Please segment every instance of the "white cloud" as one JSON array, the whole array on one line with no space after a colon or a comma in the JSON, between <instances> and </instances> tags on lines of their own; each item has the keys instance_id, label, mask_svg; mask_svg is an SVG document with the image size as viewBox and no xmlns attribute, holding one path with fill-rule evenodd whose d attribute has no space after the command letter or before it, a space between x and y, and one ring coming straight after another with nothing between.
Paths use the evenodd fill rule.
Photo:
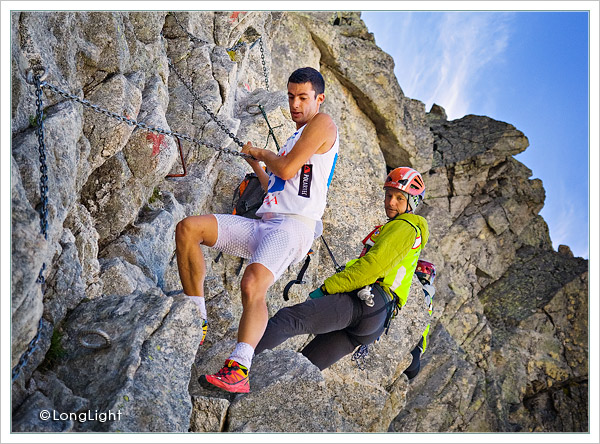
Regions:
<instances>
[{"instance_id":1,"label":"white cloud","mask_svg":"<svg viewBox=\"0 0 600 444\"><path fill-rule=\"evenodd\" d=\"M395 73L406 96L423 101L428 110L434 102L445 108L450 119L458 118L470 112L470 104L481 100L480 93L473 87L483 74L485 70L489 70L503 62L503 54L510 40L510 27L514 13L506 12L379 12L362 15L367 24L378 30L377 36L387 36L376 43L393 56L396 63ZM379 31L383 27L385 34Z\"/></svg>"}]
</instances>

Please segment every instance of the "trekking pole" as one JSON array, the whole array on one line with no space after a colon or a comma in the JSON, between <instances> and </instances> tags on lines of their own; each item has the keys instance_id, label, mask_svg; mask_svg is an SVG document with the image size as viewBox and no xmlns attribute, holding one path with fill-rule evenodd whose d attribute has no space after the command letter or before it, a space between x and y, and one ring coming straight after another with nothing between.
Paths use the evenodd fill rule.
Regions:
<instances>
[{"instance_id":1,"label":"trekking pole","mask_svg":"<svg viewBox=\"0 0 600 444\"><path fill-rule=\"evenodd\" d=\"M332 260L336 270L336 272L340 272L343 271L344 267L340 266L337 262L332 252L324 238L322 234L321 237L321 238Z\"/></svg>"}]
</instances>

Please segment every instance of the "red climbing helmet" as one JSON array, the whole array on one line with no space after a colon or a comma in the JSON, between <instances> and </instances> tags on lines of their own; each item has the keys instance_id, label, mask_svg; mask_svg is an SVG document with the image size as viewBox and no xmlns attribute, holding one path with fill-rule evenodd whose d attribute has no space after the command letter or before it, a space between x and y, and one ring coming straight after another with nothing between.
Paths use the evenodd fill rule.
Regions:
<instances>
[{"instance_id":1,"label":"red climbing helmet","mask_svg":"<svg viewBox=\"0 0 600 444\"><path fill-rule=\"evenodd\" d=\"M387 177L384 184L384 188L388 187L397 189L406 193L407 193L407 199L411 210L414 211L423 199L424 197L425 187L423 179L419 172L409 167L398 167L390 172Z\"/></svg>"},{"instance_id":2,"label":"red climbing helmet","mask_svg":"<svg viewBox=\"0 0 600 444\"><path fill-rule=\"evenodd\" d=\"M415 273L419 279L423 284L427 283L433 285L434 280L436 275L435 267L433 263L426 261L422 260L418 260L416 269Z\"/></svg>"}]
</instances>

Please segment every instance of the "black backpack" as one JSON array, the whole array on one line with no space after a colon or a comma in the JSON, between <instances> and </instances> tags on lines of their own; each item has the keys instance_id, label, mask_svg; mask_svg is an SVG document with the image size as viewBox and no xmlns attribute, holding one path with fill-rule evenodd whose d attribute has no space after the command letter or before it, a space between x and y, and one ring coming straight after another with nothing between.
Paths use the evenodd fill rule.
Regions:
<instances>
[{"instance_id":1,"label":"black backpack","mask_svg":"<svg viewBox=\"0 0 600 444\"><path fill-rule=\"evenodd\" d=\"M234 192L232 203L233 210L232 214L259 220L260 217L256 216L256 212L262 204L265 197L266 193L262 187L257 175L253 172L247 174L238 186Z\"/></svg>"}]
</instances>

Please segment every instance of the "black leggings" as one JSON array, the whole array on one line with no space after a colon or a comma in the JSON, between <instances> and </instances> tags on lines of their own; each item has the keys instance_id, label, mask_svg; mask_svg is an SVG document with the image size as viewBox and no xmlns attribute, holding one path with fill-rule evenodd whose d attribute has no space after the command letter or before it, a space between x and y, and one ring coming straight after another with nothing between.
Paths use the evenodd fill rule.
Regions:
<instances>
[{"instance_id":1,"label":"black leggings","mask_svg":"<svg viewBox=\"0 0 600 444\"><path fill-rule=\"evenodd\" d=\"M383 332L388 308L387 301L379 294L375 292L374 307L369 307L354 294L341 293L308 300L293 306L282 308L269 320L265 333L255 350L256 355L266 349L271 349L282 343L289 338L301 334L313 334L317 336L300 352L305 356L315 365L322 370L330 366L346 355L352 353L357 346L363 344L368 344L376 340Z\"/></svg>"}]
</instances>

